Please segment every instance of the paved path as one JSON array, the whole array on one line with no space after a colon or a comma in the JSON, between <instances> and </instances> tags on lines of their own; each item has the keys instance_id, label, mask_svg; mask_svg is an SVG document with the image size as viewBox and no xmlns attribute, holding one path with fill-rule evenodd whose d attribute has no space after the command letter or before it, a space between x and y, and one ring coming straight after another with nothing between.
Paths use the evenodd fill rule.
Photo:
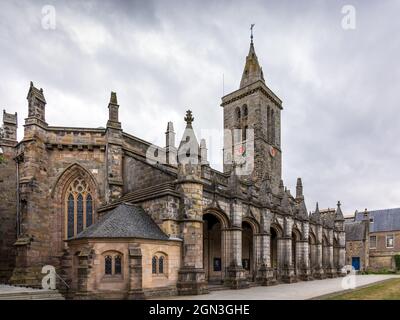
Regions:
<instances>
[{"instance_id":1,"label":"paved path","mask_svg":"<svg viewBox=\"0 0 400 320\"><path fill-rule=\"evenodd\" d=\"M350 289L349 284L355 283L355 287L365 286L372 283L381 281L400 276L392 275L359 275L355 276L349 276L342 278L338 278L300 282L291 284L280 284L275 286L263 287L254 287L246 289L236 290L229 290L215 291L205 295L190 296L168 297L164 299L185 300L302 300L309 299L328 294L345 290Z\"/></svg>"}]
</instances>

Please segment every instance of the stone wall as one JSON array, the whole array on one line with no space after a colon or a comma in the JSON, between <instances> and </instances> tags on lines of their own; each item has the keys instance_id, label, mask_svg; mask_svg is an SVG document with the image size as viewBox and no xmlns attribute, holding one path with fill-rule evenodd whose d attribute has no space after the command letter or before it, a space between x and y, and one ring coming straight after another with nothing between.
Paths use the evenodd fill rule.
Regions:
<instances>
[{"instance_id":1,"label":"stone wall","mask_svg":"<svg viewBox=\"0 0 400 320\"><path fill-rule=\"evenodd\" d=\"M129 292L133 290L146 296L169 295L167 294L176 293L176 284L181 261L181 241L159 241L140 239L108 239L106 240L74 240L69 243L69 252L72 257L72 271L69 276L73 279L68 279L71 284L71 290L75 293L71 296L76 299L89 298L113 298L124 299L129 298ZM117 254L122 257L122 272L120 275L116 274L114 268L111 275L105 275L105 257L110 256L114 258ZM131 274L130 249L133 245L141 251L141 260L140 275ZM165 257L164 270L163 274L152 274L152 257L161 255ZM79 258L85 251L90 253L88 269L84 266L84 278L78 274L82 269L82 263L80 263ZM135 283L136 288L132 288L132 283ZM81 287L83 281L85 286ZM141 280L139 283L135 280Z\"/></svg>"},{"instance_id":2,"label":"stone wall","mask_svg":"<svg viewBox=\"0 0 400 320\"><path fill-rule=\"evenodd\" d=\"M359 257L360 259L360 271L364 271L367 270L370 265L370 261L368 258L368 242L367 240L365 241L346 241L346 265L352 265L352 258L355 257Z\"/></svg>"},{"instance_id":3,"label":"stone wall","mask_svg":"<svg viewBox=\"0 0 400 320\"><path fill-rule=\"evenodd\" d=\"M151 186L159 184L165 182L173 180L174 176L170 174L165 169L163 172L162 168L156 168L155 166L148 164L144 158L139 160L138 158L134 158L126 155L124 159L123 167L124 179L124 193L126 193Z\"/></svg>"},{"instance_id":4,"label":"stone wall","mask_svg":"<svg viewBox=\"0 0 400 320\"><path fill-rule=\"evenodd\" d=\"M394 270L395 266L394 255L400 255L400 231L394 231L392 232L378 232L370 233L370 237L376 236L376 248L369 248L370 265L370 269L376 271L385 269L388 270ZM386 247L386 237L393 234L394 238L394 244L393 248Z\"/></svg>"},{"instance_id":5,"label":"stone wall","mask_svg":"<svg viewBox=\"0 0 400 320\"><path fill-rule=\"evenodd\" d=\"M14 244L16 240L17 204L16 183L17 179L16 174L16 163L14 160L15 152L13 147L9 147L2 144L0 139L0 147L2 150L0 164L0 283L8 282L15 264L15 253Z\"/></svg>"}]
</instances>

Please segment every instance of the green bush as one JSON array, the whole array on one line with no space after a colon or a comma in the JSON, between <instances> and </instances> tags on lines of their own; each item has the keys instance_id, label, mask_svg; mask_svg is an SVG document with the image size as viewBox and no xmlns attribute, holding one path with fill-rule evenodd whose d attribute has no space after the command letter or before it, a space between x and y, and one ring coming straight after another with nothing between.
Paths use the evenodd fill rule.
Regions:
<instances>
[{"instance_id":1,"label":"green bush","mask_svg":"<svg viewBox=\"0 0 400 320\"><path fill-rule=\"evenodd\" d=\"M396 255L394 256L396 269L398 272L400 269L400 255Z\"/></svg>"},{"instance_id":2,"label":"green bush","mask_svg":"<svg viewBox=\"0 0 400 320\"><path fill-rule=\"evenodd\" d=\"M384 268L382 269L376 270L372 270L370 269L365 271L363 274L369 274L373 275L382 274L395 274L396 272L396 271Z\"/></svg>"}]
</instances>

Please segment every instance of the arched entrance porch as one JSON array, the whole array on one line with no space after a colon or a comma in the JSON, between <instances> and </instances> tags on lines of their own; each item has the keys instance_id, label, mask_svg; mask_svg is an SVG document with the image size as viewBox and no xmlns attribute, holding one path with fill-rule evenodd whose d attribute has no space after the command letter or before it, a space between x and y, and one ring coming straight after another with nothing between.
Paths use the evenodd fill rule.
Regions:
<instances>
[{"instance_id":1,"label":"arched entrance porch","mask_svg":"<svg viewBox=\"0 0 400 320\"><path fill-rule=\"evenodd\" d=\"M211 284L222 284L225 277L227 265L227 258L226 254L227 250L225 240L225 229L227 228L228 220L222 213L215 211L206 211L203 215L203 267L205 271L207 281Z\"/></svg>"}]
</instances>

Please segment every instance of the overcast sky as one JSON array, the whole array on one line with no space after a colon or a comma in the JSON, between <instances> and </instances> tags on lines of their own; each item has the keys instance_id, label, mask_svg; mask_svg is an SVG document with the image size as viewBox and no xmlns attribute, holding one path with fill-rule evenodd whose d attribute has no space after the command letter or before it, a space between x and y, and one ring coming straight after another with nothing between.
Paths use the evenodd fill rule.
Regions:
<instances>
[{"instance_id":1,"label":"overcast sky","mask_svg":"<svg viewBox=\"0 0 400 320\"><path fill-rule=\"evenodd\" d=\"M217 1L132 1L47 1L1 1L0 8L0 107L19 115L19 140L23 133L23 120L27 115L26 96L31 79L37 87L42 87L47 101L46 118L49 125L95 127L106 126L110 91L117 91L120 108L120 116L124 131L156 144L164 145L167 121L173 121L178 139L184 130L184 111L192 108L195 119L194 126L198 133L212 132L213 140L209 142L209 152L214 167L221 169L222 153L222 119L221 96L238 88L249 46L249 25L255 22L254 39L256 52L263 69L267 85L283 100L282 125L283 177L285 184L294 194L296 178L302 176L308 210L314 210L315 202L319 201L321 207L333 207L340 199L345 213L350 214L356 210L400 207L400 143L399 107L400 87L400 1ZM342 28L342 5L352 5L356 10L356 28L348 30ZM55 29L42 28L44 5L54 5L56 16Z\"/></svg>"}]
</instances>

